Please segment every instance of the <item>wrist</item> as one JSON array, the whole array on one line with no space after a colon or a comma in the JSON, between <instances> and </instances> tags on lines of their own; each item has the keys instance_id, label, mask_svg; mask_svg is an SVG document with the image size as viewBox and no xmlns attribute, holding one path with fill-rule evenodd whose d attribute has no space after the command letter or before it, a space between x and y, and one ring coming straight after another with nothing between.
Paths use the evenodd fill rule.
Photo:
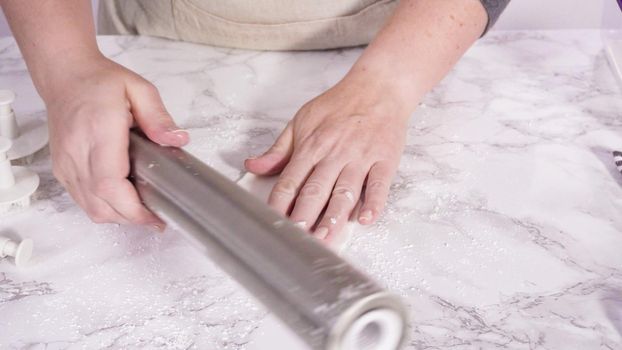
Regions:
<instances>
[{"instance_id":1,"label":"wrist","mask_svg":"<svg viewBox=\"0 0 622 350\"><path fill-rule=\"evenodd\" d=\"M341 83L350 86L357 86L362 97L371 101L375 101L380 105L382 109L387 111L392 115L407 119L412 114L423 97L425 93L416 88L416 82L399 77L386 70L376 68L371 66L361 65L357 62L343 79Z\"/></svg>"},{"instance_id":2,"label":"wrist","mask_svg":"<svg viewBox=\"0 0 622 350\"><path fill-rule=\"evenodd\" d=\"M62 55L56 55L46 59L44 64L31 70L32 79L40 95L45 102L54 98L55 93L66 90L71 80L79 79L87 71L101 62L107 60L99 50L72 50Z\"/></svg>"}]
</instances>

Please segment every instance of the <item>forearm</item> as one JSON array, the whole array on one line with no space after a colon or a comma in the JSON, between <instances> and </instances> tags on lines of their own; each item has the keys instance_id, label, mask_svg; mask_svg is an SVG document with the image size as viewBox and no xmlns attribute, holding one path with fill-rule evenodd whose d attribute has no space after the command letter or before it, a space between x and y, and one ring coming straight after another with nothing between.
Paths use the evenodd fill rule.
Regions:
<instances>
[{"instance_id":1,"label":"forearm","mask_svg":"<svg viewBox=\"0 0 622 350\"><path fill-rule=\"evenodd\" d=\"M364 52L348 74L345 79L363 79L366 83L381 89L389 89L399 100L409 116L424 94L437 84L447 73L470 46L480 37L486 26L488 18L485 10L479 0L450 0L438 1L416 0L402 0L392 17Z\"/></svg>"},{"instance_id":2,"label":"forearm","mask_svg":"<svg viewBox=\"0 0 622 350\"><path fill-rule=\"evenodd\" d=\"M60 0L56 1L46 0L29 1L19 0L0 0L0 5L4 12L29 69L33 80L40 94L44 95L55 75L71 71L71 66L78 60L87 60L100 54L96 43L94 25L90 1L84 0Z\"/></svg>"}]
</instances>

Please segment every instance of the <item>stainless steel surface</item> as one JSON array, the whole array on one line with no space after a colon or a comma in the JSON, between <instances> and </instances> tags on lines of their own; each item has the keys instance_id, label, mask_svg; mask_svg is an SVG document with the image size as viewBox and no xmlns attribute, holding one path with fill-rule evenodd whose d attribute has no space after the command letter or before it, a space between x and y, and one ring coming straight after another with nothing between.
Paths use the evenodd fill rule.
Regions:
<instances>
[{"instance_id":1,"label":"stainless steel surface","mask_svg":"<svg viewBox=\"0 0 622 350\"><path fill-rule=\"evenodd\" d=\"M237 185L183 150L156 145L137 132L132 132L130 139L131 177L144 203L168 223L177 226L201 249L291 328L314 349L339 349L343 334L357 318L371 310L381 308L395 311L405 323L406 316L400 300L380 287L366 276L318 242L312 237Z\"/></svg>"}]
</instances>

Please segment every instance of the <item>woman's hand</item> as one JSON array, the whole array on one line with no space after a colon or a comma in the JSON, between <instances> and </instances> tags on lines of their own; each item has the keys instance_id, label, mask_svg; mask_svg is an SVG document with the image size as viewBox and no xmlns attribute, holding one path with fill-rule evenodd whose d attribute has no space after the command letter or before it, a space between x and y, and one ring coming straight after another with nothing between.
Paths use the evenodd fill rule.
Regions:
<instances>
[{"instance_id":1,"label":"woman's hand","mask_svg":"<svg viewBox=\"0 0 622 350\"><path fill-rule=\"evenodd\" d=\"M156 88L145 79L100 55L65 60L65 67L56 67L54 76L47 77L45 87L40 89L47 106L50 129L50 143L54 174L94 222L103 222L161 225L161 221L143 206L134 187L127 179L129 172L129 129L136 123L151 140L160 144L178 147L188 143L188 134L178 129L163 104Z\"/></svg>"},{"instance_id":2,"label":"woman's hand","mask_svg":"<svg viewBox=\"0 0 622 350\"><path fill-rule=\"evenodd\" d=\"M282 172L269 198L269 204L285 215L289 212L292 220L304 223L307 228L316 227L315 235L322 238L340 231L361 196L363 201L358 220L362 224L374 223L383 208L404 146L407 120L424 94L439 82L465 51L482 33L489 18L481 2L476 0L429 1L421 0L400 1L394 13L363 53L343 80L334 87L305 105L288 125L272 147L262 157L246 160L246 166L249 171L261 175ZM325 207L326 211L318 224L314 225Z\"/></svg>"},{"instance_id":3,"label":"woman's hand","mask_svg":"<svg viewBox=\"0 0 622 350\"><path fill-rule=\"evenodd\" d=\"M269 198L269 205L299 224L314 230L316 238L325 239L340 231L349 219L360 198L364 199L357 220L362 224L371 224L377 219L384 207L392 180L398 166L405 140L407 121L410 114L395 97L399 95L387 88L361 79L347 77L332 88L303 106L268 151L259 157L248 159L245 164L248 170L259 175L281 174Z\"/></svg>"}]
</instances>

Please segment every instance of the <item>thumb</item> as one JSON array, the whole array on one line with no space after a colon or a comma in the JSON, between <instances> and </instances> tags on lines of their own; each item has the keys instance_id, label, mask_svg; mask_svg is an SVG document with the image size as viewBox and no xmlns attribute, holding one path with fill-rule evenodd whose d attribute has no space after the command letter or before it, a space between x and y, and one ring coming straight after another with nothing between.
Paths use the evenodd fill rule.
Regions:
<instances>
[{"instance_id":1,"label":"thumb","mask_svg":"<svg viewBox=\"0 0 622 350\"><path fill-rule=\"evenodd\" d=\"M180 129L175 123L163 104L162 100L156 87L148 82L141 81L127 87L127 94L130 105L130 109L137 124L150 140L161 145L177 147L181 147L188 143L189 137L187 131Z\"/></svg>"},{"instance_id":2,"label":"thumb","mask_svg":"<svg viewBox=\"0 0 622 350\"><path fill-rule=\"evenodd\" d=\"M245 162L245 166L247 170L257 175L273 175L281 172L289 160L293 151L293 129L290 122L267 152L256 158L248 158Z\"/></svg>"}]
</instances>

